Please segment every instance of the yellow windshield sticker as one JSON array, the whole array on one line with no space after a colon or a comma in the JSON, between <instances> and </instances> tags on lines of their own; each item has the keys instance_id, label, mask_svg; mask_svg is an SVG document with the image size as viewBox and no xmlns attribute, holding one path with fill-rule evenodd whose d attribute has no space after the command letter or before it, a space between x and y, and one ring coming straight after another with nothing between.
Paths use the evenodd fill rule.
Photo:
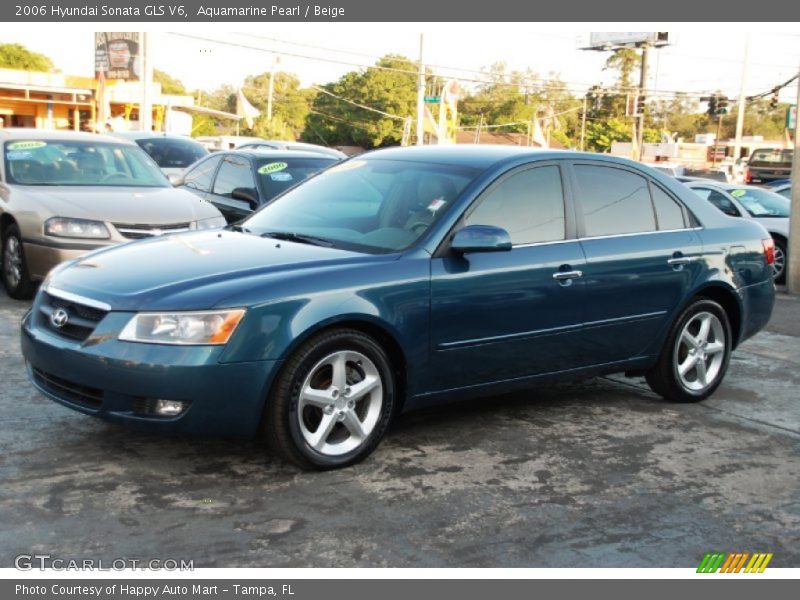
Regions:
<instances>
[{"instance_id":1,"label":"yellow windshield sticker","mask_svg":"<svg viewBox=\"0 0 800 600\"><path fill-rule=\"evenodd\" d=\"M746 194L746 190L741 189L737 189L730 192L732 196L737 198L745 195Z\"/></svg>"},{"instance_id":2,"label":"yellow windshield sticker","mask_svg":"<svg viewBox=\"0 0 800 600\"><path fill-rule=\"evenodd\" d=\"M258 174L268 174L277 172L286 169L289 165L285 162L274 162L261 166L258 170Z\"/></svg>"},{"instance_id":3,"label":"yellow windshield sticker","mask_svg":"<svg viewBox=\"0 0 800 600\"><path fill-rule=\"evenodd\" d=\"M6 148L8 151L19 150L28 150L41 148L42 147L46 147L47 143L43 141L28 140L30 141L20 141L7 144Z\"/></svg>"}]
</instances>

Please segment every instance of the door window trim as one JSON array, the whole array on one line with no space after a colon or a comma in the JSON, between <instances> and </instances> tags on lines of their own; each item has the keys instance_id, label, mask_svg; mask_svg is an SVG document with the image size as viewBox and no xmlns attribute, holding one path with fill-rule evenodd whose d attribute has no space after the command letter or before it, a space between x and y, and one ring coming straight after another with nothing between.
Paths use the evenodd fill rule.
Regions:
<instances>
[{"instance_id":1,"label":"door window trim","mask_svg":"<svg viewBox=\"0 0 800 600\"><path fill-rule=\"evenodd\" d=\"M588 159L574 159L565 162L573 183L572 190L579 190L575 166L582 166L603 167L613 169L618 169L644 178L648 185L648 192L656 229L651 231L645 231L589 236L585 235L585 226L579 198L575 195L573 202L575 213L577 240L607 239L632 236L702 230L703 226L697 226L692 223L693 216L684 203L674 195L652 180L647 174L623 164L610 163ZM656 186L678 203L682 210L684 218L684 227L679 229L658 230L658 220L651 188L652 184Z\"/></svg>"},{"instance_id":2,"label":"door window trim","mask_svg":"<svg viewBox=\"0 0 800 600\"><path fill-rule=\"evenodd\" d=\"M554 166L558 169L562 190L562 201L564 209L564 239L520 244L513 244L511 250L553 244L558 244L575 241L577 232L569 177L565 167L567 160L550 160L527 162L512 168L500 174L483 189L464 210L459 218L446 234L432 256L434 258L442 257L450 253L450 245L454 234L465 226L465 221L477 208L484 198L505 181L511 177L525 171L537 168Z\"/></svg>"}]
</instances>

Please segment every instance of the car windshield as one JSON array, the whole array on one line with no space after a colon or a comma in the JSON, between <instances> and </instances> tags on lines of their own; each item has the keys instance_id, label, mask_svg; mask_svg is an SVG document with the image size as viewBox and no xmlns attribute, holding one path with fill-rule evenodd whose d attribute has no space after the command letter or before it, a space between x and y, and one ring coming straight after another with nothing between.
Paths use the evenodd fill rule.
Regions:
<instances>
[{"instance_id":1,"label":"car windshield","mask_svg":"<svg viewBox=\"0 0 800 600\"><path fill-rule=\"evenodd\" d=\"M8 183L35 186L102 186L169 187L168 181L152 159L137 146L104 142L61 140L17 140L5 142L4 147L5 170Z\"/></svg>"},{"instance_id":2,"label":"car windshield","mask_svg":"<svg viewBox=\"0 0 800 600\"><path fill-rule=\"evenodd\" d=\"M789 149L766 149L755 151L750 159L749 164L751 166L755 166L759 164L767 164L769 165L784 164L790 165L792 161L792 157L793 151Z\"/></svg>"},{"instance_id":3,"label":"car windshield","mask_svg":"<svg viewBox=\"0 0 800 600\"><path fill-rule=\"evenodd\" d=\"M152 138L148 139L139 139L135 142L149 154L160 168L184 169L208 154L207 150L198 143L190 140L159 138Z\"/></svg>"},{"instance_id":4,"label":"car windshield","mask_svg":"<svg viewBox=\"0 0 800 600\"><path fill-rule=\"evenodd\" d=\"M736 188L728 191L748 212L752 217L788 217L790 213L790 203L788 199L776 193L756 188Z\"/></svg>"},{"instance_id":5,"label":"car windshield","mask_svg":"<svg viewBox=\"0 0 800 600\"><path fill-rule=\"evenodd\" d=\"M256 161L256 172L265 201L268 201L305 179L336 162L336 160L327 157L313 158L297 158L289 156L278 158L263 158Z\"/></svg>"},{"instance_id":6,"label":"car windshield","mask_svg":"<svg viewBox=\"0 0 800 600\"><path fill-rule=\"evenodd\" d=\"M405 249L417 241L449 208L464 189L480 173L478 169L456 166L375 159L347 161L331 168L286 193L242 223L242 228L253 233L285 237L289 234L333 246L371 253L386 253Z\"/></svg>"}]
</instances>

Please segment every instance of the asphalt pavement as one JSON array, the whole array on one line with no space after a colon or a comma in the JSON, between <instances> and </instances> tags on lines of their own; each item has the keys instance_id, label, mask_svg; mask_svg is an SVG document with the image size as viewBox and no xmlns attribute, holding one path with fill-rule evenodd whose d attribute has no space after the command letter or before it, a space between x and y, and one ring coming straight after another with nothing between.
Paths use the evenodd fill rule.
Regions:
<instances>
[{"instance_id":1,"label":"asphalt pavement","mask_svg":"<svg viewBox=\"0 0 800 600\"><path fill-rule=\"evenodd\" d=\"M19 348L19 321L29 305L9 299L0 287L0 567L12 566L15 555L41 553L65 559L193 559L195 567L325 567L332 566L399 567L696 567L706 552L774 552L771 566L800 567L800 299L780 294L771 326L735 351L726 381L712 398L701 404L677 405L662 401L640 380L617 376L537 388L509 396L493 397L402 416L373 456L355 467L327 473L305 473L273 457L263 441L160 437L105 423L59 406L36 392L27 381Z\"/></svg>"}]
</instances>

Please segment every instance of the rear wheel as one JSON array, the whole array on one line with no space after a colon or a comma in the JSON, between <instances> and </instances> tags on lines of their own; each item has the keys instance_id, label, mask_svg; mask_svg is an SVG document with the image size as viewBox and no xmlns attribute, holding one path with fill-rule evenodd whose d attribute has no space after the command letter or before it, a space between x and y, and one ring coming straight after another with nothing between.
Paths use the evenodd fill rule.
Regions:
<instances>
[{"instance_id":1,"label":"rear wheel","mask_svg":"<svg viewBox=\"0 0 800 600\"><path fill-rule=\"evenodd\" d=\"M17 299L30 299L33 295L35 286L29 275L21 236L18 226L12 223L6 227L2 237L2 281L10 297Z\"/></svg>"},{"instance_id":2,"label":"rear wheel","mask_svg":"<svg viewBox=\"0 0 800 600\"><path fill-rule=\"evenodd\" d=\"M394 410L396 388L394 374L387 354L375 340L360 332L348 329L337 329L314 337L298 349L285 365L277 381L267 414L266 429L269 441L280 454L305 469L331 469L356 463L370 454L377 446L385 433Z\"/></svg>"},{"instance_id":3,"label":"rear wheel","mask_svg":"<svg viewBox=\"0 0 800 600\"><path fill-rule=\"evenodd\" d=\"M717 303L708 299L698 299L688 306L673 324L656 366L646 373L647 382L654 391L666 399L677 402L698 402L710 396L722 382L729 363L732 344L731 328L725 310Z\"/></svg>"},{"instance_id":4,"label":"rear wheel","mask_svg":"<svg viewBox=\"0 0 800 600\"><path fill-rule=\"evenodd\" d=\"M785 282L787 262L787 253L786 242L779 238L775 237L774 240L774 261L772 266L773 278L777 284L782 284Z\"/></svg>"}]
</instances>

